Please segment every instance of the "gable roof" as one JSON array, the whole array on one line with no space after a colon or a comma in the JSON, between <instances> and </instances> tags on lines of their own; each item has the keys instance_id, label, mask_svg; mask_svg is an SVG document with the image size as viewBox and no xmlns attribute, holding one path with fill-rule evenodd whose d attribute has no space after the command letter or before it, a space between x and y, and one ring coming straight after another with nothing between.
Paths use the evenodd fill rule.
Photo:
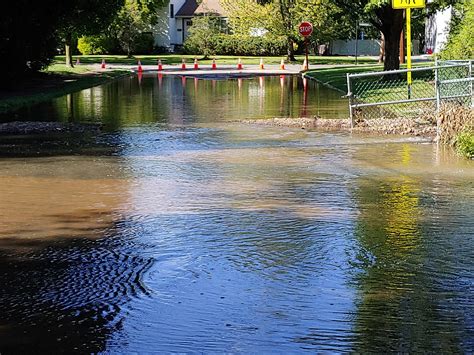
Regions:
<instances>
[{"instance_id":1,"label":"gable roof","mask_svg":"<svg viewBox=\"0 0 474 355\"><path fill-rule=\"evenodd\" d=\"M218 15L219 16L227 16L227 15L221 5L219 0L203 0L195 12L196 15L200 15L208 13L214 13Z\"/></svg>"},{"instance_id":2,"label":"gable roof","mask_svg":"<svg viewBox=\"0 0 474 355\"><path fill-rule=\"evenodd\" d=\"M212 13L217 15L223 17L227 16L224 10L220 4L219 0L203 0L199 6L196 0L187 0L183 5L178 11L175 15L175 17L192 17L197 15L201 15L209 13Z\"/></svg>"},{"instance_id":3,"label":"gable roof","mask_svg":"<svg viewBox=\"0 0 474 355\"><path fill-rule=\"evenodd\" d=\"M196 0L186 0L185 2L175 15L175 17L193 17L195 12L198 7Z\"/></svg>"}]
</instances>

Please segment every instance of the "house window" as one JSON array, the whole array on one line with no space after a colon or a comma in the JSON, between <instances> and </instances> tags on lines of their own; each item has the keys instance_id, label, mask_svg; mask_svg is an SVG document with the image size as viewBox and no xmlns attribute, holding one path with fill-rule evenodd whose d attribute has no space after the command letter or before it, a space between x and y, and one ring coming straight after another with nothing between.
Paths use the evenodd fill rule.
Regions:
<instances>
[{"instance_id":1,"label":"house window","mask_svg":"<svg viewBox=\"0 0 474 355\"><path fill-rule=\"evenodd\" d=\"M192 20L187 20L186 23L187 26L192 26L193 23Z\"/></svg>"},{"instance_id":2,"label":"house window","mask_svg":"<svg viewBox=\"0 0 474 355\"><path fill-rule=\"evenodd\" d=\"M174 4L170 4L170 9L169 7L170 13L170 18L174 18Z\"/></svg>"}]
</instances>

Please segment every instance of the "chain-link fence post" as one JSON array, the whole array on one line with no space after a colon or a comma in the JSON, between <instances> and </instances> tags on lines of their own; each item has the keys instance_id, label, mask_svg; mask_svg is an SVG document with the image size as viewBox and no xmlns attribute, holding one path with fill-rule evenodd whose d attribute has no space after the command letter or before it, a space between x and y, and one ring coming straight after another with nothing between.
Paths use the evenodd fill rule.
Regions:
<instances>
[{"instance_id":1,"label":"chain-link fence post","mask_svg":"<svg viewBox=\"0 0 474 355\"><path fill-rule=\"evenodd\" d=\"M439 77L439 69L437 65L436 64L434 69L435 73L435 84L436 104L436 130L437 134L436 141L439 142L440 140L440 134L441 124L440 119L441 121L440 110L441 92ZM436 63L437 64L437 60Z\"/></svg>"},{"instance_id":2,"label":"chain-link fence post","mask_svg":"<svg viewBox=\"0 0 474 355\"><path fill-rule=\"evenodd\" d=\"M470 84L471 102L471 107L474 107L474 85L473 81L471 80ZM472 80L473 75L473 60L470 60L469 63L469 76Z\"/></svg>"},{"instance_id":3,"label":"chain-link fence post","mask_svg":"<svg viewBox=\"0 0 474 355\"><path fill-rule=\"evenodd\" d=\"M352 129L354 126L353 107L353 95L351 87L351 83L350 74L348 73L346 74L347 82L347 95L349 102L350 123Z\"/></svg>"},{"instance_id":4,"label":"chain-link fence post","mask_svg":"<svg viewBox=\"0 0 474 355\"><path fill-rule=\"evenodd\" d=\"M439 76L439 68L436 66L434 70L435 72L435 85L436 103L436 112L438 113L440 109L441 93L440 83Z\"/></svg>"}]
</instances>

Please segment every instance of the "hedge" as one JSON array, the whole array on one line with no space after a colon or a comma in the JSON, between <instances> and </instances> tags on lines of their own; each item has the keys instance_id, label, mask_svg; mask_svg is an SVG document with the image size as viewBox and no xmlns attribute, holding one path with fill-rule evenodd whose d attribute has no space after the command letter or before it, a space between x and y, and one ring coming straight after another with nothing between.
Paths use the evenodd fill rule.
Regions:
<instances>
[{"instance_id":1,"label":"hedge","mask_svg":"<svg viewBox=\"0 0 474 355\"><path fill-rule=\"evenodd\" d=\"M221 34L212 37L210 44L212 54L244 56L278 56L286 53L286 42L285 38L264 36L260 37L252 37L248 36L244 37L235 35ZM184 44L184 52L190 54L202 54L199 46L193 42L192 38L188 38Z\"/></svg>"}]
</instances>

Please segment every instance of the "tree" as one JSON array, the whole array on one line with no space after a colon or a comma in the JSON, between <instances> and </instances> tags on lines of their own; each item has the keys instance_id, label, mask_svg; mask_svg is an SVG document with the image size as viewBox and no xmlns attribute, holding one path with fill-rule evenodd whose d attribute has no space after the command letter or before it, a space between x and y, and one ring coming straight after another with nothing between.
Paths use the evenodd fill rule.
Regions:
<instances>
[{"instance_id":1,"label":"tree","mask_svg":"<svg viewBox=\"0 0 474 355\"><path fill-rule=\"evenodd\" d=\"M297 0L277 0L281 24L282 32L286 37L287 41L287 59L290 61L295 61L294 52L294 44L296 37L294 31L296 25L296 21L295 23L292 9L293 10Z\"/></svg>"},{"instance_id":2,"label":"tree","mask_svg":"<svg viewBox=\"0 0 474 355\"><path fill-rule=\"evenodd\" d=\"M404 14L403 10L394 10L391 5L391 0L333 0L335 4L348 13L357 18L366 17L369 22L376 28L382 32L384 40L384 51L385 55L384 70L392 70L399 69L400 63L399 57L400 41L400 37L404 24ZM434 0L430 4L430 9L426 13L432 12L438 9L454 3L459 0Z\"/></svg>"},{"instance_id":3,"label":"tree","mask_svg":"<svg viewBox=\"0 0 474 355\"><path fill-rule=\"evenodd\" d=\"M72 58L71 46L76 42L77 38L83 35L93 35L99 33L108 27L124 0L68 0L65 4L66 9L63 13L59 23L58 32L63 41L65 47L66 65L73 67Z\"/></svg>"},{"instance_id":4,"label":"tree","mask_svg":"<svg viewBox=\"0 0 474 355\"><path fill-rule=\"evenodd\" d=\"M274 17L274 13L276 9L274 5L271 1L261 2L254 0L221 0L221 4L225 9L229 17L229 25L231 28L233 33L240 36L247 36L256 30L261 29L265 31L270 31L272 24L271 18Z\"/></svg>"},{"instance_id":5,"label":"tree","mask_svg":"<svg viewBox=\"0 0 474 355\"><path fill-rule=\"evenodd\" d=\"M248 35L251 29L261 28L274 35L283 36L286 38L287 46L287 56L289 61L294 61L294 44L302 39L298 32L298 24L303 21L311 21L316 28L311 38L315 43L325 43L334 38L347 38L349 32L348 17L330 0L270 0L266 1L246 0L223 0L223 4L229 14L230 24L234 32Z\"/></svg>"},{"instance_id":6,"label":"tree","mask_svg":"<svg viewBox=\"0 0 474 355\"><path fill-rule=\"evenodd\" d=\"M215 37L221 33L220 19L218 16L210 14L204 14L206 15L198 16L193 18L193 24L189 31L189 35L185 43L185 47L187 51L200 54L206 59L211 55L215 55L216 44Z\"/></svg>"},{"instance_id":7,"label":"tree","mask_svg":"<svg viewBox=\"0 0 474 355\"><path fill-rule=\"evenodd\" d=\"M447 59L470 59L474 58L474 30L473 26L474 20L474 4L472 1L466 0L459 4L456 11L459 15L454 17L450 25L451 28L446 47L441 56Z\"/></svg>"},{"instance_id":8,"label":"tree","mask_svg":"<svg viewBox=\"0 0 474 355\"><path fill-rule=\"evenodd\" d=\"M137 41L143 32L151 31L153 26L158 22L158 8L165 5L168 1L164 0L125 0L124 4L118 12L110 28L110 31L113 37L117 38L122 48L127 54L129 58L135 49Z\"/></svg>"},{"instance_id":9,"label":"tree","mask_svg":"<svg viewBox=\"0 0 474 355\"><path fill-rule=\"evenodd\" d=\"M17 0L12 2L8 2L8 10L0 11L0 63L4 69L0 82L0 86L8 86L12 83L17 82L23 76L36 71L48 65L52 57L56 54L56 36L55 32L59 17L63 10L63 6L62 1L56 0L45 0L41 2L33 2L26 0Z\"/></svg>"},{"instance_id":10,"label":"tree","mask_svg":"<svg viewBox=\"0 0 474 355\"><path fill-rule=\"evenodd\" d=\"M335 39L346 39L350 37L354 30L352 23L353 22L349 15L345 13L330 0L312 0L304 1L298 0L295 4L292 10L294 18L296 23L294 27L295 35L301 38L297 29L297 25L303 21L308 21L313 24L314 30L310 38L311 41L316 44L326 44Z\"/></svg>"}]
</instances>

